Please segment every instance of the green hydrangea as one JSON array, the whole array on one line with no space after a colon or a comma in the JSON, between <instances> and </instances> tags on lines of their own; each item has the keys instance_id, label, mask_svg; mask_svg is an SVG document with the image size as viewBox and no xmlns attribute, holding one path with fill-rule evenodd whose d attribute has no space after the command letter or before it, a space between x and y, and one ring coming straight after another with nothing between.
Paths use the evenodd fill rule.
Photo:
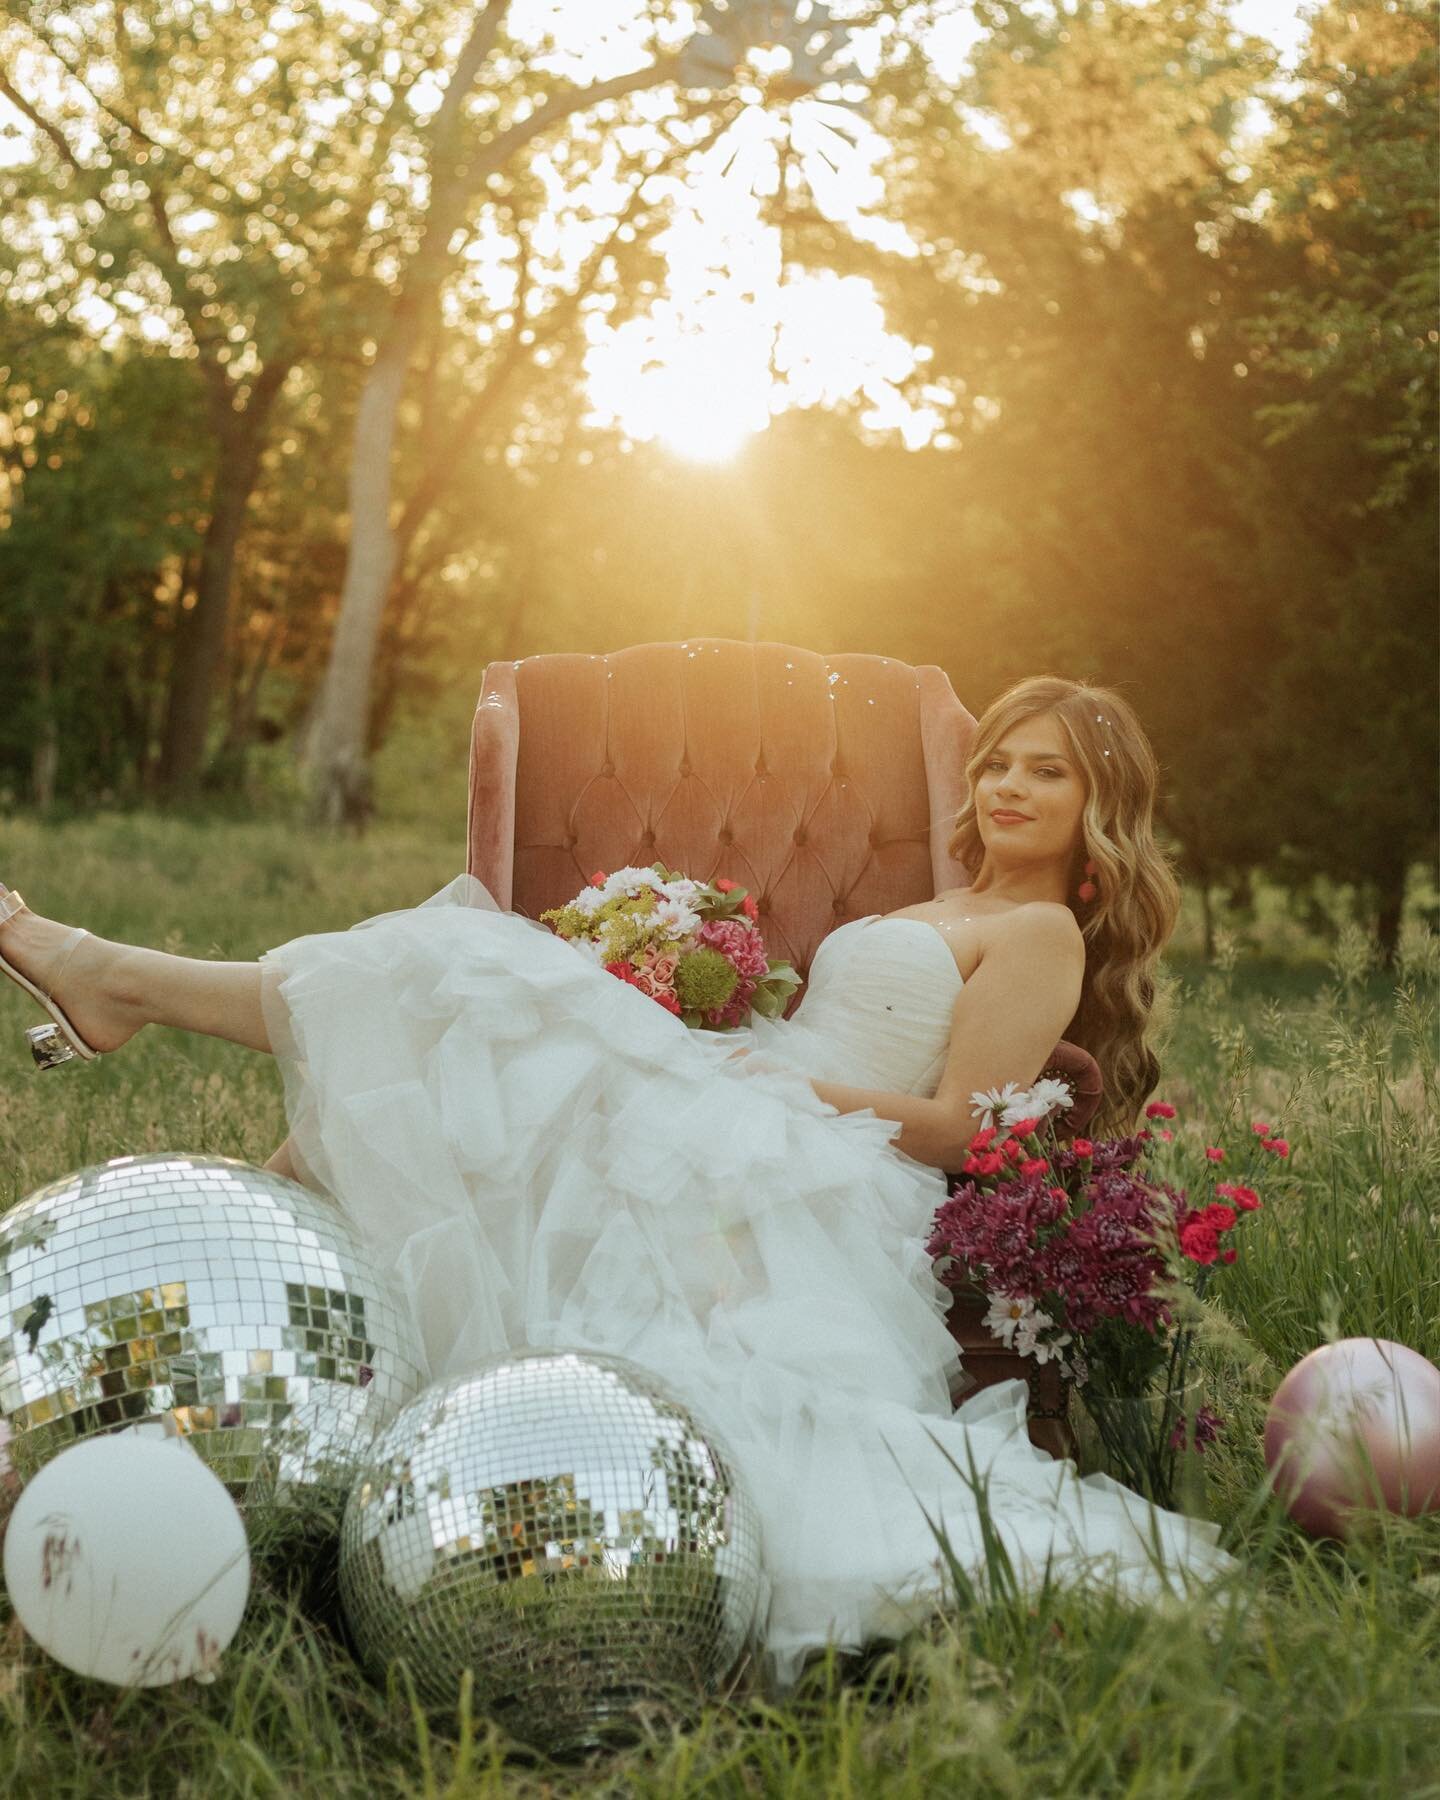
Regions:
<instances>
[{"instance_id":1,"label":"green hydrangea","mask_svg":"<svg viewBox=\"0 0 1440 1800\"><path fill-rule=\"evenodd\" d=\"M739 980L738 970L722 953L707 946L681 956L676 968L675 981L677 997L683 1009L706 1011L723 1006L731 999Z\"/></svg>"}]
</instances>

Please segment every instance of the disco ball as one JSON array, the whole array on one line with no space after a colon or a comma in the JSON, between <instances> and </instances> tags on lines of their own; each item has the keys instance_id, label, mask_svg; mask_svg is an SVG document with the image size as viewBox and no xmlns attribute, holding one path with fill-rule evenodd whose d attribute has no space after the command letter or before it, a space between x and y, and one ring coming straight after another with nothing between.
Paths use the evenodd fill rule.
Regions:
<instances>
[{"instance_id":1,"label":"disco ball","mask_svg":"<svg viewBox=\"0 0 1440 1800\"><path fill-rule=\"evenodd\" d=\"M277 1510L264 1502L315 1495L338 1506L380 1427L423 1386L423 1353L407 1311L345 1217L333 1204L286 1177L228 1158L179 1153L120 1157L45 1185L0 1218L0 1410L10 1430L8 1453L22 1481L74 1441L162 1414L167 1429L183 1433L255 1521Z\"/></svg>"},{"instance_id":2,"label":"disco ball","mask_svg":"<svg viewBox=\"0 0 1440 1800\"><path fill-rule=\"evenodd\" d=\"M753 1629L762 1594L759 1515L723 1446L652 1373L621 1357L584 1351L509 1352L425 1391L380 1436L345 1508L340 1551L340 1595L362 1656L377 1674L402 1656L425 1703L453 1706L462 1670L472 1670L475 1707L533 1746L561 1756L629 1736L639 1712L658 1702L682 1712L731 1672Z\"/></svg>"}]
</instances>

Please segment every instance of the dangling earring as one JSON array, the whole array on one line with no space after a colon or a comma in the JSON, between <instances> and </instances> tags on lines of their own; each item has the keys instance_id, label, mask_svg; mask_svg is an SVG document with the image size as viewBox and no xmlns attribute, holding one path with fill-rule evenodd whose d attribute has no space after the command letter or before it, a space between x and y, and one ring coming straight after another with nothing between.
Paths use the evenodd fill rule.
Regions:
<instances>
[{"instance_id":1,"label":"dangling earring","mask_svg":"<svg viewBox=\"0 0 1440 1800\"><path fill-rule=\"evenodd\" d=\"M1084 902L1089 902L1095 900L1098 890L1095 882L1092 878L1098 873L1094 859L1087 859L1083 869L1087 879L1080 884L1077 890L1077 897Z\"/></svg>"}]
</instances>

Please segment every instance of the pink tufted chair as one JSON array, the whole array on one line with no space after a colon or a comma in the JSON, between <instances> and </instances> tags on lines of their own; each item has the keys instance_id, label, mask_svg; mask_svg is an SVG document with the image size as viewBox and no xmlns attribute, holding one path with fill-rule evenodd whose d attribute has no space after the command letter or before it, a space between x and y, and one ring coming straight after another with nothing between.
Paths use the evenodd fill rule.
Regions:
<instances>
[{"instance_id":1,"label":"pink tufted chair","mask_svg":"<svg viewBox=\"0 0 1440 1800\"><path fill-rule=\"evenodd\" d=\"M819 941L842 921L926 901L964 876L945 848L965 791L964 764L975 725L941 668L863 654L822 655L785 644L698 638L634 646L607 655L555 654L489 664L474 720L470 767L468 866L502 905L532 917L570 898L596 869L663 861L702 878L725 873L755 893L767 944L805 976ZM1058 1377L1004 1349L983 1326L984 1303L957 1293L947 1320L966 1362L956 1395L1019 1375L1030 1380L1032 1440L1056 1455L1074 1454ZM1072 1082L1077 1098L1061 1129L1077 1134L1094 1114L1103 1091L1099 1068L1085 1050L1061 1041L1046 1069Z\"/></svg>"},{"instance_id":2,"label":"pink tufted chair","mask_svg":"<svg viewBox=\"0 0 1440 1800\"><path fill-rule=\"evenodd\" d=\"M595 869L663 861L702 878L725 873L755 894L767 943L805 975L820 940L843 921L923 902L964 877L945 847L965 790L964 763L975 725L942 669L864 653L826 656L790 645L698 638L633 646L607 655L553 654L488 665L474 720L470 764L468 866L502 905L531 917L572 897ZM1049 1065L1075 1084L1077 1099L1064 1128L1077 1133L1094 1114L1102 1089L1099 1070L1086 1052L1062 1041Z\"/></svg>"}]
</instances>

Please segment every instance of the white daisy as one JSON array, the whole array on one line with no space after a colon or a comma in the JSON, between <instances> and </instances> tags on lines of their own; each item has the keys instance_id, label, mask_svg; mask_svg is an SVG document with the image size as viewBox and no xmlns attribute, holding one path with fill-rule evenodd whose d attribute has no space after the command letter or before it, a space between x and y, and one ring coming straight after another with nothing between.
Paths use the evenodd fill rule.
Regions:
<instances>
[{"instance_id":1,"label":"white daisy","mask_svg":"<svg viewBox=\"0 0 1440 1800\"><path fill-rule=\"evenodd\" d=\"M990 1295L988 1308L983 1323L986 1328L1003 1342L1007 1349L1011 1347L1013 1337L1034 1310L1033 1302L1027 1298L1002 1295Z\"/></svg>"},{"instance_id":2,"label":"white daisy","mask_svg":"<svg viewBox=\"0 0 1440 1800\"><path fill-rule=\"evenodd\" d=\"M1054 1325L1054 1319L1034 1308L1032 1303L1029 1310L1017 1323L1014 1347L1020 1354L1036 1356L1041 1361L1046 1359L1037 1356L1038 1348L1038 1332Z\"/></svg>"},{"instance_id":3,"label":"white daisy","mask_svg":"<svg viewBox=\"0 0 1440 1800\"><path fill-rule=\"evenodd\" d=\"M994 1112L1004 1110L1012 1104L1021 1091L1015 1082L1007 1082L1003 1088L972 1092L972 1113L981 1119L981 1129L987 1129L992 1125Z\"/></svg>"},{"instance_id":4,"label":"white daisy","mask_svg":"<svg viewBox=\"0 0 1440 1800\"><path fill-rule=\"evenodd\" d=\"M660 899L651 917L670 940L678 942L688 938L700 925L700 916L681 899Z\"/></svg>"},{"instance_id":5,"label":"white daisy","mask_svg":"<svg viewBox=\"0 0 1440 1800\"><path fill-rule=\"evenodd\" d=\"M1002 1119L1003 1124L1008 1125L1023 1117L1045 1118L1052 1113L1068 1111L1073 1103L1073 1091L1065 1081L1051 1078L1042 1078L1035 1083L1027 1094L1019 1096L1011 1105L1019 1109Z\"/></svg>"},{"instance_id":6,"label":"white daisy","mask_svg":"<svg viewBox=\"0 0 1440 1800\"><path fill-rule=\"evenodd\" d=\"M630 866L611 873L601 889L605 899L611 899L623 895L633 895L643 888L648 887L664 895L667 886L653 868Z\"/></svg>"},{"instance_id":7,"label":"white daisy","mask_svg":"<svg viewBox=\"0 0 1440 1800\"><path fill-rule=\"evenodd\" d=\"M1070 1333L1061 1333L1043 1342L1037 1342L1034 1347L1033 1354L1037 1363L1042 1365L1053 1359L1057 1361L1063 1369L1064 1360L1060 1353L1071 1341Z\"/></svg>"}]
</instances>

